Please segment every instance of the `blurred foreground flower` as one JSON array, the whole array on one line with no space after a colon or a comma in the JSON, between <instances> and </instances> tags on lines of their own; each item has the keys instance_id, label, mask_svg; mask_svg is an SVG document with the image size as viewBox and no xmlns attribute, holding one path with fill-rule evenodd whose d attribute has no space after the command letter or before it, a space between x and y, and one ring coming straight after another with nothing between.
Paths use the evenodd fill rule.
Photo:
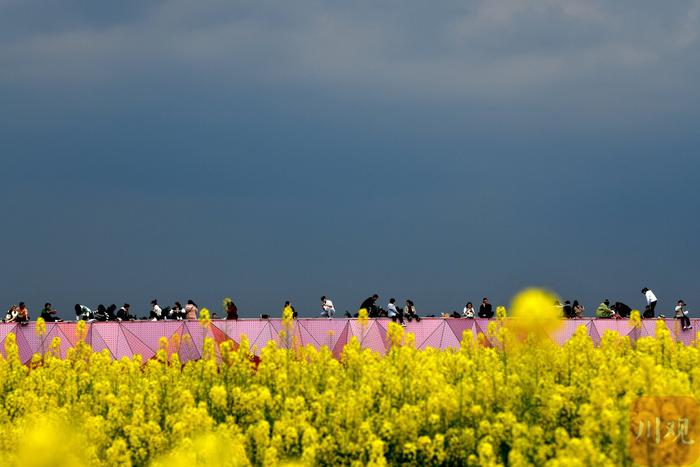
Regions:
<instances>
[{"instance_id":1,"label":"blurred foreground flower","mask_svg":"<svg viewBox=\"0 0 700 467\"><path fill-rule=\"evenodd\" d=\"M632 328L636 328L637 329L642 327L642 325L641 316L639 311L635 309L631 311L629 319L629 323Z\"/></svg>"},{"instance_id":2,"label":"blurred foreground flower","mask_svg":"<svg viewBox=\"0 0 700 467\"><path fill-rule=\"evenodd\" d=\"M503 306L498 306L496 310L496 318L505 318L507 314L506 308Z\"/></svg>"},{"instance_id":3,"label":"blurred foreground flower","mask_svg":"<svg viewBox=\"0 0 700 467\"><path fill-rule=\"evenodd\" d=\"M82 467L90 464L89 458L86 454L84 447L89 441L77 426L72 426L61 420L54 414L45 414L34 418L22 427L21 434L17 432L17 451L11 455L3 458L3 465L10 465L18 467Z\"/></svg>"},{"instance_id":4,"label":"blurred foreground flower","mask_svg":"<svg viewBox=\"0 0 700 467\"><path fill-rule=\"evenodd\" d=\"M38 317L36 321L35 328L35 334L40 338L46 335L47 330L45 321L42 317Z\"/></svg>"},{"instance_id":5,"label":"blurred foreground flower","mask_svg":"<svg viewBox=\"0 0 700 467\"><path fill-rule=\"evenodd\" d=\"M368 321L368 310L364 308L363 308L359 310L358 315L358 323L363 327L367 325Z\"/></svg>"},{"instance_id":6,"label":"blurred foreground flower","mask_svg":"<svg viewBox=\"0 0 700 467\"><path fill-rule=\"evenodd\" d=\"M535 288L531 288L522 291L514 297L511 305L512 319L508 321L509 327L513 329L517 336L522 338L528 336L532 336L537 338L544 337L562 325L562 307L555 305L559 301L556 295L546 290Z\"/></svg>"},{"instance_id":7,"label":"blurred foreground flower","mask_svg":"<svg viewBox=\"0 0 700 467\"><path fill-rule=\"evenodd\" d=\"M208 309L203 307L200 311L200 315L199 320L200 324L204 327L208 327L211 323L210 313Z\"/></svg>"}]
</instances>

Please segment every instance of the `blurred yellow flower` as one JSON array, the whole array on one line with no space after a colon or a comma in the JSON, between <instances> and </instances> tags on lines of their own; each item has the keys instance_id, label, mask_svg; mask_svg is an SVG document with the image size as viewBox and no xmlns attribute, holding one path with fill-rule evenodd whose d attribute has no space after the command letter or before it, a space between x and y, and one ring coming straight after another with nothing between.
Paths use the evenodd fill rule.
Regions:
<instances>
[{"instance_id":1,"label":"blurred yellow flower","mask_svg":"<svg viewBox=\"0 0 700 467\"><path fill-rule=\"evenodd\" d=\"M208 309L203 307L200 311L199 321L201 326L208 328L210 326L211 322L210 313Z\"/></svg>"},{"instance_id":2,"label":"blurred yellow flower","mask_svg":"<svg viewBox=\"0 0 700 467\"><path fill-rule=\"evenodd\" d=\"M288 321L293 319L293 311L291 306L289 305L288 305L283 308L283 317L282 315L283 320Z\"/></svg>"},{"instance_id":3,"label":"blurred yellow flower","mask_svg":"<svg viewBox=\"0 0 700 467\"><path fill-rule=\"evenodd\" d=\"M641 328L642 324L640 312L636 309L631 311L629 319L629 323L631 327L636 328Z\"/></svg>"},{"instance_id":4,"label":"blurred yellow flower","mask_svg":"<svg viewBox=\"0 0 700 467\"><path fill-rule=\"evenodd\" d=\"M544 337L562 325L562 307L555 305L559 300L555 294L545 290L535 288L531 288L522 291L513 298L510 309L512 314L508 324L516 333L522 337L529 335L539 338Z\"/></svg>"},{"instance_id":5,"label":"blurred yellow flower","mask_svg":"<svg viewBox=\"0 0 700 467\"><path fill-rule=\"evenodd\" d=\"M364 308L361 308L358 313L358 323L362 326L366 326L368 322L368 310Z\"/></svg>"},{"instance_id":6,"label":"blurred yellow flower","mask_svg":"<svg viewBox=\"0 0 700 467\"><path fill-rule=\"evenodd\" d=\"M45 336L47 331L46 326L45 320L41 317L40 317L36 319L35 329L35 333L38 337L43 338L43 336Z\"/></svg>"},{"instance_id":7,"label":"blurred yellow flower","mask_svg":"<svg viewBox=\"0 0 700 467\"><path fill-rule=\"evenodd\" d=\"M83 320L79 320L76 325L75 330L76 339L80 341L84 341L87 335L87 331L86 322Z\"/></svg>"},{"instance_id":8,"label":"blurred yellow flower","mask_svg":"<svg viewBox=\"0 0 700 467\"><path fill-rule=\"evenodd\" d=\"M496 317L499 318L505 318L506 316L506 308L503 306L498 306L496 310Z\"/></svg>"},{"instance_id":9,"label":"blurred yellow flower","mask_svg":"<svg viewBox=\"0 0 700 467\"><path fill-rule=\"evenodd\" d=\"M227 403L227 393L225 387L221 385L216 385L211 388L210 393L210 397L212 404L215 408L220 409L226 407Z\"/></svg>"}]
</instances>

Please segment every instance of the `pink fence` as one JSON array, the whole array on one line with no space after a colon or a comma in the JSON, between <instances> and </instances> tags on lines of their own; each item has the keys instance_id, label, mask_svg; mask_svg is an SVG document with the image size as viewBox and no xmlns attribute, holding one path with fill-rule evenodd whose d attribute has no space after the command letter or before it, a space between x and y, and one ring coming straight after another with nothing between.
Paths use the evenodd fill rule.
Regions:
<instances>
[{"instance_id":1,"label":"pink fence","mask_svg":"<svg viewBox=\"0 0 700 467\"><path fill-rule=\"evenodd\" d=\"M197 321L171 321L97 322L87 325L86 341L96 351L107 349L114 360L140 353L144 361L153 357L159 348L159 338L165 337L172 341L179 341L177 352L182 362L200 358L205 337L209 337L218 343L229 340L239 343L243 335L247 336L252 351L256 354L271 340L280 345L287 345L280 337L283 322L279 319L261 320L244 319L237 321L214 320L206 329ZM338 358L345 344L355 335L363 347L372 349L382 354L386 352L388 319L371 319L363 326L354 319L299 319L294 322L293 332L299 345L311 345L317 348L328 347ZM471 330L475 336L486 332L489 320L483 319L458 319L424 318L419 322L407 323L405 331L414 334L416 348L423 349L429 347L441 349L458 348L464 331ZM75 322L57 323L46 323L46 334L40 337L36 334L34 321L23 326L12 323L0 324L0 353L5 354L4 343L8 333L15 333L22 363L29 362L33 354L45 352L54 337L61 337L60 353L63 358L68 349L76 344ZM562 344L568 340L579 326L584 326L595 344L599 343L604 331L613 330L633 341L641 337L655 335L656 320L643 320L641 328L635 329L625 320L606 320L582 319L564 321L562 326L550 336L557 344ZM678 320L668 319L666 323L674 339L687 345L695 339L695 331L681 331ZM697 330L700 320L691 320Z\"/></svg>"}]
</instances>

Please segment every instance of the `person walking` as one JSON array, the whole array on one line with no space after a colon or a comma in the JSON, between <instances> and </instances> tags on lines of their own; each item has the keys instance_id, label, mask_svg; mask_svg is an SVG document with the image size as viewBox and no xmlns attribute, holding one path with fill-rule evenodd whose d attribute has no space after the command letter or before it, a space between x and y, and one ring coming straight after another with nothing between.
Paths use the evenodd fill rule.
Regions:
<instances>
[{"instance_id":1,"label":"person walking","mask_svg":"<svg viewBox=\"0 0 700 467\"><path fill-rule=\"evenodd\" d=\"M645 287L640 292L644 294L647 302L647 308L645 308L644 318L654 318L655 314L655 309L657 302L657 298L653 292L649 288Z\"/></svg>"},{"instance_id":2,"label":"person walking","mask_svg":"<svg viewBox=\"0 0 700 467\"><path fill-rule=\"evenodd\" d=\"M335 313L335 310L333 302L325 296L321 296L321 305L322 309L321 316L329 318L330 320Z\"/></svg>"}]
</instances>

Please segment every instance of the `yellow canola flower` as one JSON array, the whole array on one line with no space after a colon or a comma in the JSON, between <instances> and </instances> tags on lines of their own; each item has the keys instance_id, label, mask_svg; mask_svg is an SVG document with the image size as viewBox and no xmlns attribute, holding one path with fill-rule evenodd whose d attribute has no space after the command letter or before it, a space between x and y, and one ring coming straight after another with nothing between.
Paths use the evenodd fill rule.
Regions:
<instances>
[{"instance_id":1,"label":"yellow canola flower","mask_svg":"<svg viewBox=\"0 0 700 467\"><path fill-rule=\"evenodd\" d=\"M84 341L87 335L87 326L85 321L83 320L79 320L76 325L75 329L75 333L77 340L82 341Z\"/></svg>"},{"instance_id":2,"label":"yellow canola flower","mask_svg":"<svg viewBox=\"0 0 700 467\"><path fill-rule=\"evenodd\" d=\"M224 408L227 403L227 393L225 387L221 385L217 385L212 387L210 391L210 398L212 405L216 408Z\"/></svg>"},{"instance_id":3,"label":"yellow canola flower","mask_svg":"<svg viewBox=\"0 0 700 467\"><path fill-rule=\"evenodd\" d=\"M635 310L637 309L631 311L629 319L629 325L633 328L640 329L642 326L641 316L639 310Z\"/></svg>"},{"instance_id":4,"label":"yellow canola flower","mask_svg":"<svg viewBox=\"0 0 700 467\"><path fill-rule=\"evenodd\" d=\"M496 317L499 318L505 318L506 316L506 308L503 306L498 306L496 310Z\"/></svg>"},{"instance_id":5,"label":"yellow canola flower","mask_svg":"<svg viewBox=\"0 0 700 467\"><path fill-rule=\"evenodd\" d=\"M47 332L45 320L41 317L40 317L36 319L35 330L35 334L40 338L46 335Z\"/></svg>"},{"instance_id":6,"label":"yellow canola flower","mask_svg":"<svg viewBox=\"0 0 700 467\"><path fill-rule=\"evenodd\" d=\"M658 322L655 337L621 336L611 331L593 342L583 326L561 347L545 339L527 339L527 345L514 345L512 322L521 317L546 323L554 297L545 292L529 290L515 298L509 309L514 319L492 320L485 334L475 335L474 323L456 322L464 326L460 348L442 351L425 344L428 335L407 333L399 324L378 321L378 330L386 325L385 356L365 348L356 336L349 337L343 350L329 348L348 335L346 331L323 337L328 343L285 347L274 340L257 351L243 335L218 347L207 337L200 357L188 334L159 340L157 357L144 362L140 356L113 361L108 352L95 352L82 340L61 359L59 339L43 357L23 366L14 333L6 335L0 366L3 395L0 405L0 457L2 466L69 466L328 465L531 465L568 466L574 460L582 465L640 465L631 448L630 433L637 435L639 417L695 420L692 410L700 399L700 348L678 342L682 335ZM635 412L633 408L639 397L686 396L688 403L675 405L650 404ZM691 422L685 440L698 442L700 435ZM681 453L689 444L673 443L674 452Z\"/></svg>"},{"instance_id":7,"label":"yellow canola flower","mask_svg":"<svg viewBox=\"0 0 700 467\"><path fill-rule=\"evenodd\" d=\"M89 442L86 436L75 427L61 420L54 414L42 414L31 420L27 420L16 440L22 440L16 443L17 449L8 456L3 458L3 465L30 467L61 466L70 467L82 467L89 464L89 457L83 448L84 444Z\"/></svg>"},{"instance_id":8,"label":"yellow canola flower","mask_svg":"<svg viewBox=\"0 0 700 467\"><path fill-rule=\"evenodd\" d=\"M201 326L206 327L208 328L211 323L210 313L208 309L206 308L202 308L199 313L200 313L199 320Z\"/></svg>"},{"instance_id":9,"label":"yellow canola flower","mask_svg":"<svg viewBox=\"0 0 700 467\"><path fill-rule=\"evenodd\" d=\"M205 467L210 466L233 467L246 467L251 465L246 455L240 435L232 433L228 430L218 430L213 433L206 433L190 438L184 438L174 450L152 462L151 467Z\"/></svg>"},{"instance_id":10,"label":"yellow canola flower","mask_svg":"<svg viewBox=\"0 0 700 467\"><path fill-rule=\"evenodd\" d=\"M361 308L358 313L358 323L362 326L366 326L368 322L368 310L364 308Z\"/></svg>"}]
</instances>

